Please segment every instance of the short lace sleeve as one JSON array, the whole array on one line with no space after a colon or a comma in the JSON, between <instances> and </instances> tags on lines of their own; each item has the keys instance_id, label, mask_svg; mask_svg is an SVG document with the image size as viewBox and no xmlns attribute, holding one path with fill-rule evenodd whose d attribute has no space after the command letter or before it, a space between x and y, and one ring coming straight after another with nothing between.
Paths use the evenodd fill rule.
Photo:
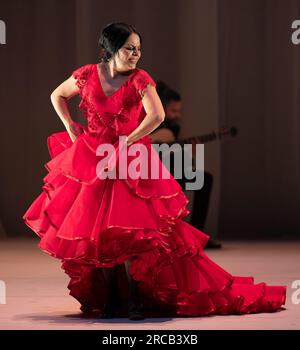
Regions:
<instances>
[{"instance_id":1,"label":"short lace sleeve","mask_svg":"<svg viewBox=\"0 0 300 350\"><path fill-rule=\"evenodd\" d=\"M91 64L86 64L74 70L71 75L76 79L76 85L81 89L82 89L86 82L90 73L91 69Z\"/></svg>"},{"instance_id":2,"label":"short lace sleeve","mask_svg":"<svg viewBox=\"0 0 300 350\"><path fill-rule=\"evenodd\" d=\"M155 82L152 78L145 70L141 69L140 68L139 74L137 74L134 80L134 85L137 92L141 99L143 98L145 91L145 90L149 84L150 84L155 87L156 87L156 83Z\"/></svg>"}]
</instances>

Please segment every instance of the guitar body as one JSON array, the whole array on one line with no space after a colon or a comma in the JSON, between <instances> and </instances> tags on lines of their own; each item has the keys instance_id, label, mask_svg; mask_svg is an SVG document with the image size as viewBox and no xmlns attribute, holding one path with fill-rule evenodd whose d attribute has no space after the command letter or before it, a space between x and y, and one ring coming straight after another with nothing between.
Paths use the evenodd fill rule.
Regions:
<instances>
[{"instance_id":1,"label":"guitar body","mask_svg":"<svg viewBox=\"0 0 300 350\"><path fill-rule=\"evenodd\" d=\"M162 128L154 132L149 135L152 139L152 143L166 143L170 146L175 143L178 143L182 145L187 144L192 144L192 152L191 156L194 169L195 165L195 155L196 147L195 149L196 144L205 143L219 139L220 141L224 137L228 136L235 137L237 134L237 128L233 127L227 127L223 126L219 131L204 135L189 137L184 139L176 140L174 133L170 129L166 128Z\"/></svg>"},{"instance_id":2,"label":"guitar body","mask_svg":"<svg viewBox=\"0 0 300 350\"><path fill-rule=\"evenodd\" d=\"M234 127L222 127L219 131L204 135L190 137L183 139L176 140L174 133L170 129L166 128L162 128L157 130L153 132L149 135L151 138L153 143L166 143L170 144L175 143L183 144L188 143L194 144L205 143L216 140L217 139L221 139L226 136L230 136L233 137L237 135L237 129Z\"/></svg>"}]
</instances>

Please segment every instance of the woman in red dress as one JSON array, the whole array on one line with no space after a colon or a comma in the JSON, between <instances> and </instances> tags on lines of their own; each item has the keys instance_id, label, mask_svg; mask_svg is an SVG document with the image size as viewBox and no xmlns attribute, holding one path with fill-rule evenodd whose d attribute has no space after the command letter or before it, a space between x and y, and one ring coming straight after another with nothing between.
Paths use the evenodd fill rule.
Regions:
<instances>
[{"instance_id":1,"label":"woman in red dress","mask_svg":"<svg viewBox=\"0 0 300 350\"><path fill-rule=\"evenodd\" d=\"M285 302L287 286L269 286L264 283L254 284L253 277L233 276L207 257L203 250L210 237L182 219L190 213L187 208L188 200L177 181L170 174L170 178L99 178L99 160L107 159L96 152L98 145L110 144L115 151L131 145L148 149L149 161L157 160L149 135L164 119L163 107L155 89L155 82L145 70L136 67L141 55L141 36L132 26L122 23L113 23L105 27L101 35L102 56L99 63L83 65L72 72L71 76L54 90L51 97L54 108L68 131L54 133L48 137L48 147L51 158L45 165L48 172L44 179L43 191L29 207L23 217L24 221L40 238L39 248L62 261L62 269L70 276L69 293L80 302L82 311L87 313L97 311L104 318L126 315L131 319L142 319L146 316L199 316L213 314L242 314L277 311ZM81 96L80 108L84 111L87 125L82 125L72 120L69 113L67 100L77 94ZM159 160L159 170L165 169ZM113 157L109 157L107 165Z\"/></svg>"}]
</instances>

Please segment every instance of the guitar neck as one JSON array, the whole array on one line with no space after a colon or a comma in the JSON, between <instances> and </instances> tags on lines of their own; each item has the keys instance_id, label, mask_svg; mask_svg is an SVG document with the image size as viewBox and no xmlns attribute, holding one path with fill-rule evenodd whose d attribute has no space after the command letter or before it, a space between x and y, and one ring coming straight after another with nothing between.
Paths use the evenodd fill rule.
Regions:
<instances>
[{"instance_id":1,"label":"guitar neck","mask_svg":"<svg viewBox=\"0 0 300 350\"><path fill-rule=\"evenodd\" d=\"M184 138L185 139L180 139L176 141L168 142L169 146L170 145L177 143L182 145L185 144L196 143L194 144L202 143L206 143L214 140L217 139L217 134L214 132L209 134L192 137Z\"/></svg>"}]
</instances>

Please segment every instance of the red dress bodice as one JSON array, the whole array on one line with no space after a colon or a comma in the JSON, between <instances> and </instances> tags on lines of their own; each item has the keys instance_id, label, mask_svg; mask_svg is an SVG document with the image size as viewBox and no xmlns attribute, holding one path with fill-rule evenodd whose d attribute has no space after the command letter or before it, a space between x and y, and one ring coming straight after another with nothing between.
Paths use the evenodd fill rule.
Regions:
<instances>
[{"instance_id":1,"label":"red dress bodice","mask_svg":"<svg viewBox=\"0 0 300 350\"><path fill-rule=\"evenodd\" d=\"M97 64L87 64L78 68L72 72L72 76L76 79L76 83L80 90L81 100L79 107L83 110L87 123L86 131L108 141L115 141L119 135L128 135L137 127L146 115L142 102L144 91L148 84L156 86L155 82L147 72L140 68L134 69L125 82L112 95L108 96L104 93L100 79Z\"/></svg>"}]
</instances>

